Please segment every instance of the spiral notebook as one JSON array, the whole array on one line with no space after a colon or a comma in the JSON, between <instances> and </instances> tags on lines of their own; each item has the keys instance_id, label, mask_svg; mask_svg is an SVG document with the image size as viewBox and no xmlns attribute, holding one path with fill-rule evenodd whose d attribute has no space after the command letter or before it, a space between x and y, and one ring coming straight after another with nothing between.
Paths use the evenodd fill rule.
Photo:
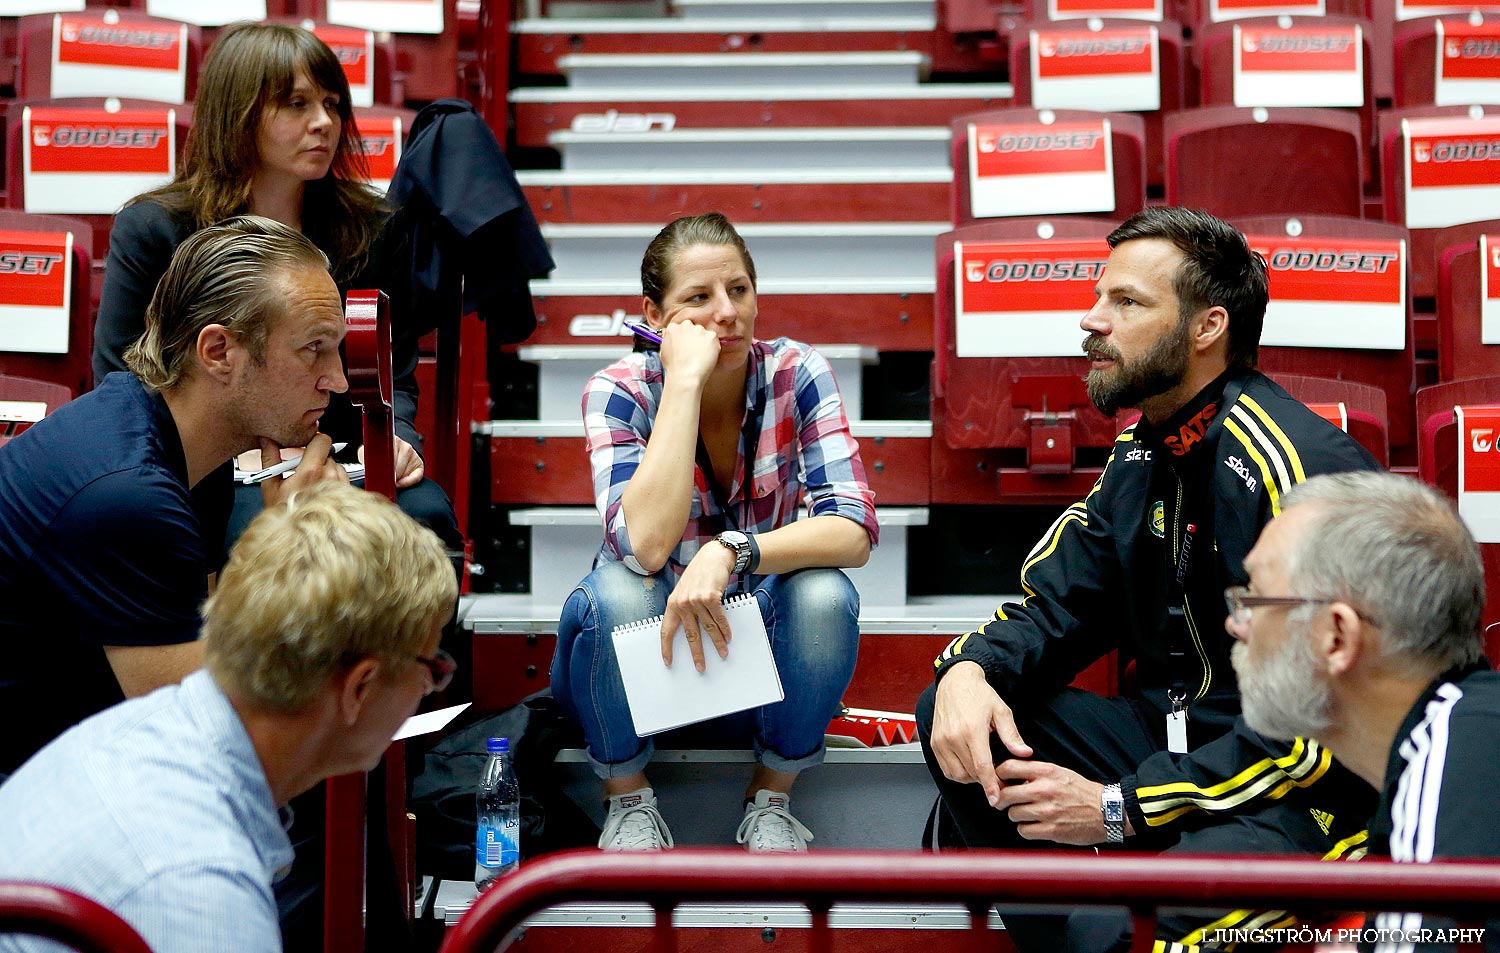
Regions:
<instances>
[{"instance_id":1,"label":"spiral notebook","mask_svg":"<svg viewBox=\"0 0 1500 953\"><path fill-rule=\"evenodd\" d=\"M637 734L642 737L783 700L784 692L771 651L759 605L753 593L731 598L722 604L732 634L727 659L720 657L710 641L705 640L705 672L695 670L682 627L674 634L672 666L663 666L660 646L661 616L615 627L612 635L627 698Z\"/></svg>"}]
</instances>

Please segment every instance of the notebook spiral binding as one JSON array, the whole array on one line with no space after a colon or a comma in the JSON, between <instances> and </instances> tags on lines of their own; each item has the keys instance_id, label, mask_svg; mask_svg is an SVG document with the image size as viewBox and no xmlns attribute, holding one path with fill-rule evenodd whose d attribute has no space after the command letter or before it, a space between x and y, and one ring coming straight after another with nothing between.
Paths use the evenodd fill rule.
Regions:
<instances>
[{"instance_id":1,"label":"notebook spiral binding","mask_svg":"<svg viewBox=\"0 0 1500 953\"><path fill-rule=\"evenodd\" d=\"M664 620L664 615L658 615L635 622L617 626L615 631L625 633L631 633L650 628L660 628ZM751 593L744 593L723 601L722 606L726 613L749 602L755 602L755 595Z\"/></svg>"}]
</instances>

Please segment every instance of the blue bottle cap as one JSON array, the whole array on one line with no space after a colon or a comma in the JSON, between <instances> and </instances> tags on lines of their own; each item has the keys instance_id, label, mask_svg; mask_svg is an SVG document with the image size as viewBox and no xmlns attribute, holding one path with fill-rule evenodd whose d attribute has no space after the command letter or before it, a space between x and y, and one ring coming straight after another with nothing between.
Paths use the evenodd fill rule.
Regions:
<instances>
[{"instance_id":1,"label":"blue bottle cap","mask_svg":"<svg viewBox=\"0 0 1500 953\"><path fill-rule=\"evenodd\" d=\"M492 737L488 739L487 746L488 752L492 754L497 753L508 753L508 738L501 737L499 738Z\"/></svg>"}]
</instances>

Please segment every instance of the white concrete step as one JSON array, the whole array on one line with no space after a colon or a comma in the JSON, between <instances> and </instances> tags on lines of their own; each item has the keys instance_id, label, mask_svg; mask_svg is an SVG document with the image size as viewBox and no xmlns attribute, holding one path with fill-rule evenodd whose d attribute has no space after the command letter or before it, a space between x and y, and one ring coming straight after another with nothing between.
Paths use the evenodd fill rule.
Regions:
<instances>
[{"instance_id":1,"label":"white concrete step","mask_svg":"<svg viewBox=\"0 0 1500 953\"><path fill-rule=\"evenodd\" d=\"M929 57L914 51L873 52L652 54L568 54L556 60L572 89L595 91L638 88L757 89L824 87L840 88L919 84L928 71Z\"/></svg>"},{"instance_id":2,"label":"white concrete step","mask_svg":"<svg viewBox=\"0 0 1500 953\"><path fill-rule=\"evenodd\" d=\"M575 421L579 419L583 390L591 375L631 352L630 343L614 345L523 346L517 351L520 359L538 366L538 418L543 421ZM874 348L845 344L817 345L818 351L827 359L835 375L845 407L845 411L851 421L859 418L862 397L861 366L876 363L878 355Z\"/></svg>"},{"instance_id":3,"label":"white concrete step","mask_svg":"<svg viewBox=\"0 0 1500 953\"><path fill-rule=\"evenodd\" d=\"M934 0L672 0L672 6L683 19L738 17L822 17L856 21L869 17L914 17L934 14Z\"/></svg>"},{"instance_id":4,"label":"white concrete step","mask_svg":"<svg viewBox=\"0 0 1500 953\"><path fill-rule=\"evenodd\" d=\"M869 749L828 749L825 764L802 772L792 798L792 812L815 833L813 849L857 848L920 849L922 830L936 793L918 744L911 744ZM681 749L657 751L648 770L661 810L678 846L735 846L734 834L743 814L743 792L753 766L751 750ZM598 782L581 749L566 749L557 758L566 793L601 826L605 815ZM854 809L854 802L867 802L864 810Z\"/></svg>"},{"instance_id":5,"label":"white concrete step","mask_svg":"<svg viewBox=\"0 0 1500 953\"><path fill-rule=\"evenodd\" d=\"M953 636L965 634L990 617L997 606L1006 601L1020 601L1020 595L990 596L954 595L912 596L902 605L861 605L860 636L909 635ZM461 596L458 614L459 624L477 635L536 635L556 633L563 600L548 600L528 594L498 593L482 593Z\"/></svg>"},{"instance_id":6,"label":"white concrete step","mask_svg":"<svg viewBox=\"0 0 1500 953\"><path fill-rule=\"evenodd\" d=\"M908 127L856 128L679 129L641 132L598 132L560 131L549 135L549 143L561 152L563 172L663 171L800 169L805 170L899 169L928 171L950 166L951 131L945 127Z\"/></svg>"},{"instance_id":7,"label":"white concrete step","mask_svg":"<svg viewBox=\"0 0 1500 953\"><path fill-rule=\"evenodd\" d=\"M509 512L510 524L531 527L531 596L537 601L561 603L588 572L603 539L599 514L590 506L520 508ZM902 606L907 600L907 531L910 526L927 524L929 512L926 507L876 507L880 526L880 542L863 568L845 570L860 593L862 607Z\"/></svg>"},{"instance_id":8,"label":"white concrete step","mask_svg":"<svg viewBox=\"0 0 1500 953\"><path fill-rule=\"evenodd\" d=\"M830 930L901 931L885 942L874 932L865 937L867 945L837 943L839 949L899 950L908 948L904 933L914 930L970 930L970 914L963 905L840 903L831 906L827 921ZM682 903L674 909L671 922L675 928L734 928L778 931L811 929L812 913L801 904L765 903L721 904L713 903ZM649 904L622 902L574 902L551 907L524 920L523 929L624 927L640 929L655 926L654 909ZM450 927L456 925L476 898L476 890L471 882L443 881L437 885L433 915ZM1005 929L998 913L991 908L986 927L991 930ZM796 949L811 948L811 944L798 943ZM782 935L772 939L788 942Z\"/></svg>"},{"instance_id":9,"label":"white concrete step","mask_svg":"<svg viewBox=\"0 0 1500 953\"><path fill-rule=\"evenodd\" d=\"M737 227L755 261L758 276L768 280L845 278L918 279L932 280L934 238L952 227L950 222L747 223ZM661 226L654 224L585 225L542 224L556 266L551 281L590 280L639 280L639 264L643 250Z\"/></svg>"}]
</instances>

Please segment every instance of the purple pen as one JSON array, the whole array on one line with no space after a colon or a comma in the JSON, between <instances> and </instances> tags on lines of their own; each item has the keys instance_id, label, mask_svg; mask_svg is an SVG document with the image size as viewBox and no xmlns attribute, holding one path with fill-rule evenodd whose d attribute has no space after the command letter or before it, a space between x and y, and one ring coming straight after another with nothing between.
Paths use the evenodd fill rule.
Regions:
<instances>
[{"instance_id":1,"label":"purple pen","mask_svg":"<svg viewBox=\"0 0 1500 953\"><path fill-rule=\"evenodd\" d=\"M658 345L662 345L662 338L657 332L645 326L627 322L624 326L636 335L647 341Z\"/></svg>"}]
</instances>

